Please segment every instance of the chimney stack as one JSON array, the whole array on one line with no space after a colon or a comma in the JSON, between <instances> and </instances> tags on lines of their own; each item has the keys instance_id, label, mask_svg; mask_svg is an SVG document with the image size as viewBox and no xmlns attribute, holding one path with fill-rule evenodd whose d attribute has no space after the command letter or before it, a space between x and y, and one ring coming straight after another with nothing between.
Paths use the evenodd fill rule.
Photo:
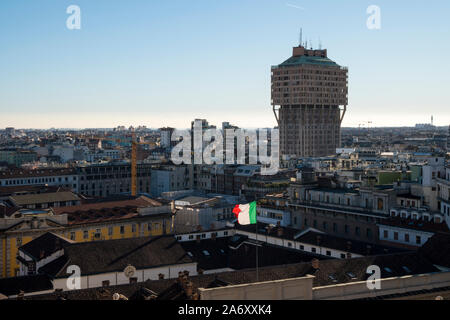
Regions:
<instances>
[{"instance_id":1,"label":"chimney stack","mask_svg":"<svg viewBox=\"0 0 450 320\"><path fill-rule=\"evenodd\" d=\"M352 246L352 242L351 241L347 241L347 250L350 251Z\"/></svg>"},{"instance_id":2,"label":"chimney stack","mask_svg":"<svg viewBox=\"0 0 450 320\"><path fill-rule=\"evenodd\" d=\"M20 291L17 297L17 300L24 300L24 291L20 290Z\"/></svg>"},{"instance_id":3,"label":"chimney stack","mask_svg":"<svg viewBox=\"0 0 450 320\"><path fill-rule=\"evenodd\" d=\"M283 229L280 225L277 229L277 236L279 237L283 236Z\"/></svg>"},{"instance_id":4,"label":"chimney stack","mask_svg":"<svg viewBox=\"0 0 450 320\"><path fill-rule=\"evenodd\" d=\"M320 264L318 259L313 259L312 262L312 266L315 270L315 271L319 270Z\"/></svg>"},{"instance_id":5,"label":"chimney stack","mask_svg":"<svg viewBox=\"0 0 450 320\"><path fill-rule=\"evenodd\" d=\"M186 295L189 299L192 298L193 294L193 283L191 281L187 281L185 285L185 291Z\"/></svg>"}]
</instances>

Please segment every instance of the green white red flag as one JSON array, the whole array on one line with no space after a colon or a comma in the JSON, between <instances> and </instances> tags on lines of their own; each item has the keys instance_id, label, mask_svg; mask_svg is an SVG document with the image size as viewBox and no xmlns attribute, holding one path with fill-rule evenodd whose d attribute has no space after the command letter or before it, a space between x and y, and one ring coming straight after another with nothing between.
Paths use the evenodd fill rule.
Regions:
<instances>
[{"instance_id":1,"label":"green white red flag","mask_svg":"<svg viewBox=\"0 0 450 320\"><path fill-rule=\"evenodd\" d=\"M256 201L248 204L244 204L236 205L233 210L233 212L238 220L238 223L242 225L256 224L257 222L256 205Z\"/></svg>"}]
</instances>

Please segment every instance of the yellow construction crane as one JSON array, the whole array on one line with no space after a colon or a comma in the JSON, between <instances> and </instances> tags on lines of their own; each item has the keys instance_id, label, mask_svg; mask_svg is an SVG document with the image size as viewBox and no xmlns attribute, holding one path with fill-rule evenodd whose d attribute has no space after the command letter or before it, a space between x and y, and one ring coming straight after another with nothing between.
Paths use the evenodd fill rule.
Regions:
<instances>
[{"instance_id":1,"label":"yellow construction crane","mask_svg":"<svg viewBox=\"0 0 450 320\"><path fill-rule=\"evenodd\" d=\"M136 136L134 132L132 133L131 144L131 148L132 146L131 153L131 195L136 197L137 193L137 153L138 145L151 145L154 143L148 142L139 142L136 140ZM129 141L117 138L99 137L92 136L84 137L84 138L93 139L114 141L118 143L129 142L131 141Z\"/></svg>"}]
</instances>

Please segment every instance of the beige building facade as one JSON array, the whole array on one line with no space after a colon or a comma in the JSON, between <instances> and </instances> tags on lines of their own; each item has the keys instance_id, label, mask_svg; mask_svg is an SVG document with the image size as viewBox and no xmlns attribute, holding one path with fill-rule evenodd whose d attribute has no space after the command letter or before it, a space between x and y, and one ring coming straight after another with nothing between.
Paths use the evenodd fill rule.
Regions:
<instances>
[{"instance_id":1,"label":"beige building facade","mask_svg":"<svg viewBox=\"0 0 450 320\"><path fill-rule=\"evenodd\" d=\"M274 113L279 126L280 134L280 150L282 155L297 157L316 157L334 155L341 142L340 133L341 123L345 114L348 101L348 69L340 66L327 57L327 50L309 50L302 46L293 48L293 56L281 64L272 68L272 104Z\"/></svg>"}]
</instances>

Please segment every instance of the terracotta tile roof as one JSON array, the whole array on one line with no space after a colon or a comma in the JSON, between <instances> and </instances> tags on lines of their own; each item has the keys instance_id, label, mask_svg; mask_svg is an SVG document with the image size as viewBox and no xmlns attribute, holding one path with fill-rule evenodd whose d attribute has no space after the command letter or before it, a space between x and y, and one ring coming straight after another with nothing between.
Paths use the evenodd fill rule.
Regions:
<instances>
[{"instance_id":1,"label":"terracotta tile roof","mask_svg":"<svg viewBox=\"0 0 450 320\"><path fill-rule=\"evenodd\" d=\"M91 210L97 210L117 208L123 208L132 207L136 208L141 207L147 207L151 206L153 207L157 207L162 205L162 203L144 196L139 197L134 199L126 200L122 200L106 202L99 202L83 204L75 206L61 207L57 208L53 208L53 211L56 215L68 213L67 214L78 212L87 212Z\"/></svg>"}]
</instances>

